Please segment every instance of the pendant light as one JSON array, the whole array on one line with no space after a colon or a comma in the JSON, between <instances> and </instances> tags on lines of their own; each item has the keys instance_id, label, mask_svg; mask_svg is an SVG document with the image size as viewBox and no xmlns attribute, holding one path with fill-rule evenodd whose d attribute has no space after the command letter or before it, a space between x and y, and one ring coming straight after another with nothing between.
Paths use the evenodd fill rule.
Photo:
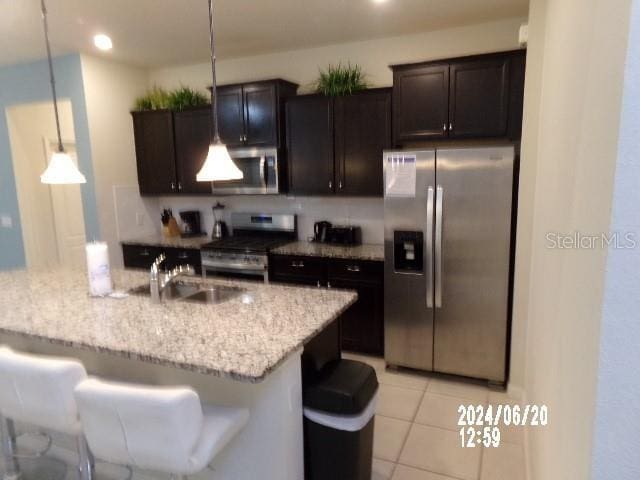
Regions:
<instances>
[{"instance_id":1,"label":"pendant light","mask_svg":"<svg viewBox=\"0 0 640 480\"><path fill-rule=\"evenodd\" d=\"M212 75L211 105L213 125L213 138L209 148L207 157L201 169L197 174L196 179L200 182L207 182L231 180L238 180L243 178L243 173L232 160L226 147L220 140L218 128L216 77L214 36L213 13L213 5L212 0L209 0L210 48L211 55Z\"/></svg>"},{"instance_id":2,"label":"pendant light","mask_svg":"<svg viewBox=\"0 0 640 480\"><path fill-rule=\"evenodd\" d=\"M47 184L79 184L86 183L86 179L67 152L65 152L62 141L58 109L54 75L48 32L47 15L45 0L41 0L41 9L43 21L45 39L50 77L57 133L58 146L58 151L53 153L47 168L40 178L42 183Z\"/></svg>"}]
</instances>

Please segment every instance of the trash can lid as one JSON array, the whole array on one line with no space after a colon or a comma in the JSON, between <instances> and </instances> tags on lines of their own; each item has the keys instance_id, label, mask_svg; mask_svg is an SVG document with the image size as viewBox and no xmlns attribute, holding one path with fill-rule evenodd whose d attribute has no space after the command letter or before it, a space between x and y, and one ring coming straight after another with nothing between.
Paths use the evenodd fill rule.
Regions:
<instances>
[{"instance_id":1,"label":"trash can lid","mask_svg":"<svg viewBox=\"0 0 640 480\"><path fill-rule=\"evenodd\" d=\"M353 415L362 412L373 398L378 388L378 382L375 370L370 366L362 362L351 360L344 359L333 361L324 366L317 381L306 387L303 396L303 403L305 407L324 412L345 415Z\"/></svg>"}]
</instances>

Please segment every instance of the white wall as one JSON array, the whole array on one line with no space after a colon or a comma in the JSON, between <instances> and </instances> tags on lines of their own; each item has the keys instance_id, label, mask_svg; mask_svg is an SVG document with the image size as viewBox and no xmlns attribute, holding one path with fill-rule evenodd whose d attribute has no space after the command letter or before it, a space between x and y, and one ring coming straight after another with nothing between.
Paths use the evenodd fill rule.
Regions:
<instances>
[{"instance_id":1,"label":"white wall","mask_svg":"<svg viewBox=\"0 0 640 480\"><path fill-rule=\"evenodd\" d=\"M518 28L524 19L517 18L507 20L411 35L357 42L218 61L218 83L229 83L280 77L300 84L300 92L309 91L318 74L318 69L339 61L359 64L367 74L368 82L373 86L392 86L392 74L388 65L437 59L518 48ZM335 223L353 223L363 227L363 241L370 243L383 243L383 204L380 198L353 199L349 198L323 198L245 197L239 198L227 197L219 200L234 210L298 213L300 238L304 239L312 233L313 222L320 219L327 219ZM150 72L150 83L169 88L185 85L204 90L211 82L210 63L204 62L199 64L158 69ZM196 208L202 211L208 232L212 224L211 206L216 199L183 199L167 198L160 201L161 206L171 206L176 214L179 209Z\"/></svg>"},{"instance_id":2,"label":"white wall","mask_svg":"<svg viewBox=\"0 0 640 480\"><path fill-rule=\"evenodd\" d=\"M391 86L392 75L388 65L437 59L518 48L518 29L524 19L516 18L501 21L410 35L334 45L248 57L217 61L219 84L280 77L300 84L301 92L307 91L317 78L319 69L340 61L359 64L368 76L368 82L374 86ZM150 72L150 83L166 87L176 87L182 84L201 89L211 85L210 63L204 62L199 64L158 69Z\"/></svg>"},{"instance_id":3,"label":"white wall","mask_svg":"<svg viewBox=\"0 0 640 480\"><path fill-rule=\"evenodd\" d=\"M601 331L597 398L592 480L637 480L640 470L640 440L637 434L640 429L640 382L634 370L640 363L640 324L638 320L640 309L640 296L637 289L640 284L640 243L633 249L609 249ZM629 47L625 77L625 85L616 174L615 178L611 232L634 233L636 242L640 242L640 229L638 209L640 202L640 192L638 185L640 178L640 61L640 2L635 0L631 17Z\"/></svg>"},{"instance_id":4,"label":"white wall","mask_svg":"<svg viewBox=\"0 0 640 480\"><path fill-rule=\"evenodd\" d=\"M114 266L122 266L122 252L119 244L119 229L127 229L121 234L130 238L136 233L142 235L157 230L155 223L157 215L155 208L155 201L143 201L137 193L137 176L135 150L131 117L129 113L136 97L144 93L148 84L148 71L89 56L82 55L81 59L83 80L95 176L98 213L103 240L109 244L110 256ZM131 215L119 225L117 218L117 210L127 212ZM121 192L130 192L133 188L134 194L124 196ZM126 203L127 209L121 208L121 203Z\"/></svg>"},{"instance_id":5,"label":"white wall","mask_svg":"<svg viewBox=\"0 0 640 480\"><path fill-rule=\"evenodd\" d=\"M159 199L160 208L172 208L175 217L179 220L179 211L196 209L202 213L203 227L210 235L213 225L213 217L212 206L218 201L225 206L225 219L229 225L231 211L242 212L277 213L296 213L298 222L298 239L304 240L313 235L313 225L316 220L328 220L335 224L353 224L362 227L363 243L383 244L383 200L379 198L300 197L270 196L228 196L206 198L190 197L186 198L166 197Z\"/></svg>"},{"instance_id":6,"label":"white wall","mask_svg":"<svg viewBox=\"0 0 640 480\"><path fill-rule=\"evenodd\" d=\"M523 176L518 224L520 229L519 248L523 246L523 236L530 232L530 250L521 250L516 277L518 303L526 302L526 309L515 307L519 315L526 315L525 389L528 403L547 404L550 410L548 427L529 429L527 441L530 479L535 480L583 480L589 477L598 361L598 350L607 248L583 249L548 249L547 232L595 234L609 231L629 11L630 1L582 0L549 1L532 0L530 16L530 52L539 71L529 71L525 93L527 107L523 137L524 148L522 160L527 176ZM530 255L530 265L522 255Z\"/></svg>"}]
</instances>

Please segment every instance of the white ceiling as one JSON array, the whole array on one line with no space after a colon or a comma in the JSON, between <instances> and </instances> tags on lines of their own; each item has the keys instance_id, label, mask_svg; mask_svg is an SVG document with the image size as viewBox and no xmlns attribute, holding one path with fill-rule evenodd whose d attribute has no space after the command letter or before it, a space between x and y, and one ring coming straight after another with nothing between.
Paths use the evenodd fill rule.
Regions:
<instances>
[{"instance_id":1,"label":"white ceiling","mask_svg":"<svg viewBox=\"0 0 640 480\"><path fill-rule=\"evenodd\" d=\"M528 0L387 0L380 4L372 0L215 0L218 58L228 58L404 34L527 15ZM94 33L105 33L112 36L114 47L108 56L127 63L151 67L205 61L208 55L208 17L206 0L47 0L53 55L72 52L98 53L92 43ZM0 0L0 64L9 64L45 57L39 0Z\"/></svg>"}]
</instances>

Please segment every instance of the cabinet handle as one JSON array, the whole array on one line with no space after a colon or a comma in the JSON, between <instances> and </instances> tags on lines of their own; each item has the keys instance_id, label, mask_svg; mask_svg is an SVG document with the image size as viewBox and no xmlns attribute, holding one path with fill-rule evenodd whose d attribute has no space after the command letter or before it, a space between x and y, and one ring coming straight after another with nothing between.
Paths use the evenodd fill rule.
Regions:
<instances>
[{"instance_id":1,"label":"cabinet handle","mask_svg":"<svg viewBox=\"0 0 640 480\"><path fill-rule=\"evenodd\" d=\"M187 252L181 252L178 256L179 259L184 260L189 258L189 256Z\"/></svg>"},{"instance_id":2,"label":"cabinet handle","mask_svg":"<svg viewBox=\"0 0 640 480\"><path fill-rule=\"evenodd\" d=\"M150 255L150 252L147 250L142 250L140 253L141 256L145 256L145 257Z\"/></svg>"},{"instance_id":3,"label":"cabinet handle","mask_svg":"<svg viewBox=\"0 0 640 480\"><path fill-rule=\"evenodd\" d=\"M321 286L321 284L319 280L317 282L317 287L320 288Z\"/></svg>"},{"instance_id":4,"label":"cabinet handle","mask_svg":"<svg viewBox=\"0 0 640 480\"><path fill-rule=\"evenodd\" d=\"M182 190L182 186L181 182L178 182L177 187L180 192Z\"/></svg>"},{"instance_id":5,"label":"cabinet handle","mask_svg":"<svg viewBox=\"0 0 640 480\"><path fill-rule=\"evenodd\" d=\"M339 184L339 189L342 189L343 187L343 183L340 179Z\"/></svg>"},{"instance_id":6,"label":"cabinet handle","mask_svg":"<svg viewBox=\"0 0 640 480\"><path fill-rule=\"evenodd\" d=\"M352 272L359 272L361 271L359 266L357 265L350 265L346 267L347 271Z\"/></svg>"},{"instance_id":7,"label":"cabinet handle","mask_svg":"<svg viewBox=\"0 0 640 480\"><path fill-rule=\"evenodd\" d=\"M447 125L445 122L443 125L443 131L446 132L447 130Z\"/></svg>"},{"instance_id":8,"label":"cabinet handle","mask_svg":"<svg viewBox=\"0 0 640 480\"><path fill-rule=\"evenodd\" d=\"M245 134L243 138L244 142L247 142L247 134Z\"/></svg>"},{"instance_id":9,"label":"cabinet handle","mask_svg":"<svg viewBox=\"0 0 640 480\"><path fill-rule=\"evenodd\" d=\"M453 131L453 123L449 123L449 131Z\"/></svg>"},{"instance_id":10,"label":"cabinet handle","mask_svg":"<svg viewBox=\"0 0 640 480\"><path fill-rule=\"evenodd\" d=\"M176 187L174 182L171 182L171 190L174 191L175 191L175 189Z\"/></svg>"},{"instance_id":11,"label":"cabinet handle","mask_svg":"<svg viewBox=\"0 0 640 480\"><path fill-rule=\"evenodd\" d=\"M331 285L331 284L328 280L327 284L327 288L330 288L328 289L332 288Z\"/></svg>"},{"instance_id":12,"label":"cabinet handle","mask_svg":"<svg viewBox=\"0 0 640 480\"><path fill-rule=\"evenodd\" d=\"M329 181L329 189L332 190L333 188L333 182L331 181Z\"/></svg>"},{"instance_id":13,"label":"cabinet handle","mask_svg":"<svg viewBox=\"0 0 640 480\"><path fill-rule=\"evenodd\" d=\"M243 141L243 137L242 133L239 137L239 141L242 142Z\"/></svg>"},{"instance_id":14,"label":"cabinet handle","mask_svg":"<svg viewBox=\"0 0 640 480\"><path fill-rule=\"evenodd\" d=\"M291 265L292 267L297 268L304 268L304 262L300 261L299 262L293 261L292 260Z\"/></svg>"}]
</instances>

